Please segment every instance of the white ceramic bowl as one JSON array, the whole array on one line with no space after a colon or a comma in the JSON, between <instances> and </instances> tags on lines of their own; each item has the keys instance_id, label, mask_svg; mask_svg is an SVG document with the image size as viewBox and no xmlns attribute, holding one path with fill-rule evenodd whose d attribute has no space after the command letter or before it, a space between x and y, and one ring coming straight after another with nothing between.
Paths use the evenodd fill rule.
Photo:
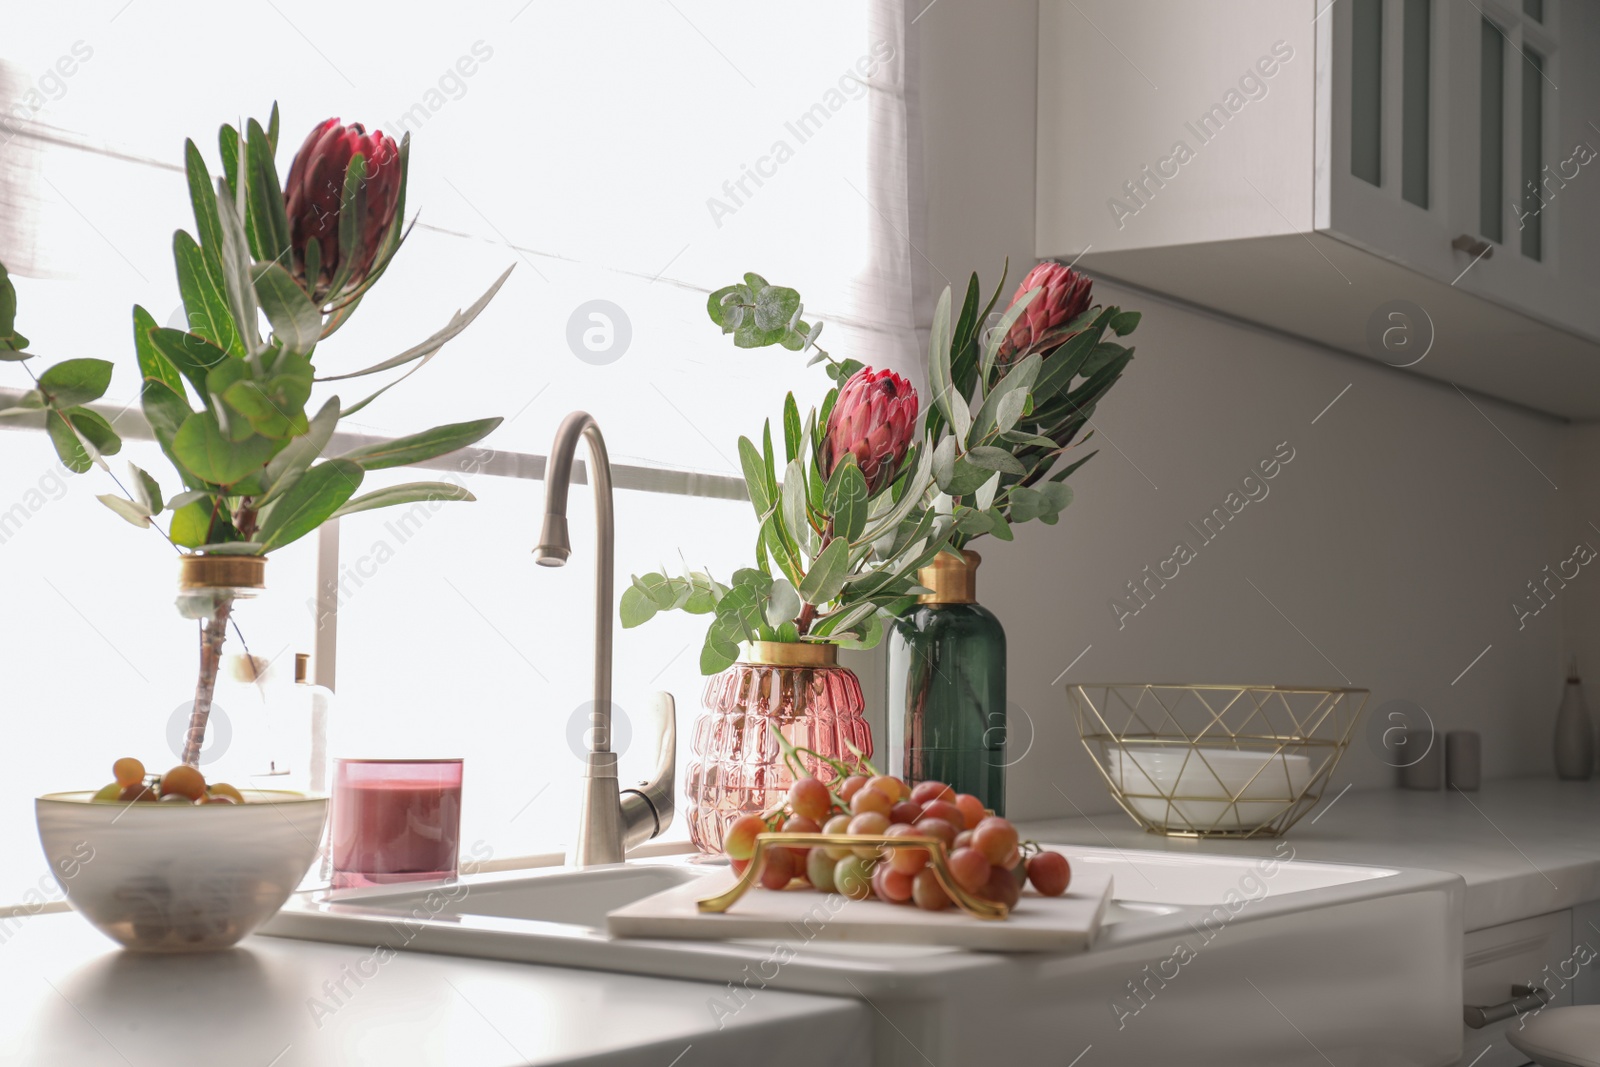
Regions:
<instances>
[{"instance_id":1,"label":"white ceramic bowl","mask_svg":"<svg viewBox=\"0 0 1600 1067\"><path fill-rule=\"evenodd\" d=\"M36 818L43 850L71 905L103 933L130 949L153 952L205 951L231 946L276 912L297 886L317 855L328 803L327 798L286 792L245 790L246 804L200 806L158 803L90 803L91 792L52 793L35 799Z\"/></svg>"},{"instance_id":2,"label":"white ceramic bowl","mask_svg":"<svg viewBox=\"0 0 1600 1067\"><path fill-rule=\"evenodd\" d=\"M1181 831L1217 830L1248 831L1269 823L1306 789L1311 779L1311 760L1303 754L1172 745L1131 746L1124 748L1106 745L1104 765L1128 803L1140 816L1165 829Z\"/></svg>"}]
</instances>

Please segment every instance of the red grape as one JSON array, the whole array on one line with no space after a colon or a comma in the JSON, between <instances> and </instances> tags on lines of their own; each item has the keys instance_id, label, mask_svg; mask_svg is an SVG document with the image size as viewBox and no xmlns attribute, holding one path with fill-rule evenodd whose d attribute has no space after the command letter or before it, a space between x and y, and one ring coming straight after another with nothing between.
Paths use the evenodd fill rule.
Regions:
<instances>
[{"instance_id":1,"label":"red grape","mask_svg":"<svg viewBox=\"0 0 1600 1067\"><path fill-rule=\"evenodd\" d=\"M951 906L950 898L938 881L937 876L932 868L925 868L913 878L913 899L917 907L930 911L939 911Z\"/></svg>"},{"instance_id":2,"label":"red grape","mask_svg":"<svg viewBox=\"0 0 1600 1067\"><path fill-rule=\"evenodd\" d=\"M964 815L956 804L943 800L935 800L925 804L923 808L923 816L941 819L951 825L957 832L969 828L966 824Z\"/></svg>"},{"instance_id":3,"label":"red grape","mask_svg":"<svg viewBox=\"0 0 1600 1067\"><path fill-rule=\"evenodd\" d=\"M985 885L978 890L978 895L986 899L1012 907L1016 905L1020 896L1020 888L1014 876L1002 867L991 867L990 877Z\"/></svg>"},{"instance_id":4,"label":"red grape","mask_svg":"<svg viewBox=\"0 0 1600 1067\"><path fill-rule=\"evenodd\" d=\"M838 792L840 797L848 804L852 797L868 783L868 777L861 775L852 775L843 779L839 784Z\"/></svg>"},{"instance_id":5,"label":"red grape","mask_svg":"<svg viewBox=\"0 0 1600 1067\"><path fill-rule=\"evenodd\" d=\"M749 866L751 861L748 859L730 859L730 865L735 874L742 875Z\"/></svg>"},{"instance_id":6,"label":"red grape","mask_svg":"<svg viewBox=\"0 0 1600 1067\"><path fill-rule=\"evenodd\" d=\"M887 851L886 863L896 871L906 875L914 875L925 867L929 861L928 851L920 848L900 848ZM885 833L890 836L916 836L918 832L915 827L907 824L892 824Z\"/></svg>"},{"instance_id":7,"label":"red grape","mask_svg":"<svg viewBox=\"0 0 1600 1067\"><path fill-rule=\"evenodd\" d=\"M926 836L935 837L943 841L947 848L953 845L957 832L950 822L936 818L924 817L917 822L914 827L918 833Z\"/></svg>"},{"instance_id":8,"label":"red grape","mask_svg":"<svg viewBox=\"0 0 1600 1067\"><path fill-rule=\"evenodd\" d=\"M800 815L791 815L783 825L784 832L815 833L821 831L818 823L810 818ZM811 848L791 845L788 850L793 853L798 864L803 864Z\"/></svg>"},{"instance_id":9,"label":"red grape","mask_svg":"<svg viewBox=\"0 0 1600 1067\"><path fill-rule=\"evenodd\" d=\"M736 818L729 824L724 836L724 851L732 859L750 859L755 853L755 839L758 834L767 832L767 824L759 815L747 814Z\"/></svg>"},{"instance_id":10,"label":"red grape","mask_svg":"<svg viewBox=\"0 0 1600 1067\"><path fill-rule=\"evenodd\" d=\"M845 814L839 814L830 818L823 826L823 832L827 834L841 834L848 833L852 817ZM848 846L831 846L823 846L822 850L832 859L837 861L852 853Z\"/></svg>"},{"instance_id":11,"label":"red grape","mask_svg":"<svg viewBox=\"0 0 1600 1067\"><path fill-rule=\"evenodd\" d=\"M911 800L924 805L933 800L940 799L955 801L956 793L947 784L930 780L919 783L911 789Z\"/></svg>"},{"instance_id":12,"label":"red grape","mask_svg":"<svg viewBox=\"0 0 1600 1067\"><path fill-rule=\"evenodd\" d=\"M820 825L826 819L833 806L833 800L826 785L816 778L800 778L793 783L788 794L788 806L794 815L807 818Z\"/></svg>"},{"instance_id":13,"label":"red grape","mask_svg":"<svg viewBox=\"0 0 1600 1067\"><path fill-rule=\"evenodd\" d=\"M957 834L956 838L953 844L953 848L959 848L970 847L973 835L971 830L964 830Z\"/></svg>"},{"instance_id":14,"label":"red grape","mask_svg":"<svg viewBox=\"0 0 1600 1067\"><path fill-rule=\"evenodd\" d=\"M913 892L913 876L895 871L887 864L880 864L873 870L872 887L877 896L886 902L899 904L910 902Z\"/></svg>"},{"instance_id":15,"label":"red grape","mask_svg":"<svg viewBox=\"0 0 1600 1067\"><path fill-rule=\"evenodd\" d=\"M847 832L854 834L884 835L890 826L886 815L876 812L864 812L853 817L850 821ZM874 845L854 846L853 852L856 856L865 859L873 859L879 855L880 846Z\"/></svg>"},{"instance_id":16,"label":"red grape","mask_svg":"<svg viewBox=\"0 0 1600 1067\"><path fill-rule=\"evenodd\" d=\"M901 824L913 824L922 816L921 806L909 800L905 800L895 804L889 814L892 823Z\"/></svg>"},{"instance_id":17,"label":"red grape","mask_svg":"<svg viewBox=\"0 0 1600 1067\"><path fill-rule=\"evenodd\" d=\"M986 858L976 850L971 848L956 849L949 857L948 864L949 871L956 883L969 892L975 893L989 881L991 873L991 866Z\"/></svg>"},{"instance_id":18,"label":"red grape","mask_svg":"<svg viewBox=\"0 0 1600 1067\"><path fill-rule=\"evenodd\" d=\"M973 846L985 855L992 864L1003 865L1017 848L1019 841L1017 831L1009 821L999 817L988 817L981 821L974 831Z\"/></svg>"},{"instance_id":19,"label":"red grape","mask_svg":"<svg viewBox=\"0 0 1600 1067\"><path fill-rule=\"evenodd\" d=\"M894 803L908 798L910 791L903 781L893 776L887 775L878 775L871 778L867 784L867 788L872 788L890 798Z\"/></svg>"},{"instance_id":20,"label":"red grape","mask_svg":"<svg viewBox=\"0 0 1600 1067\"><path fill-rule=\"evenodd\" d=\"M851 812L857 815L868 812L881 813L887 818L894 804L891 798L873 788L863 788L854 793L849 803Z\"/></svg>"},{"instance_id":21,"label":"red grape","mask_svg":"<svg viewBox=\"0 0 1600 1067\"><path fill-rule=\"evenodd\" d=\"M786 887L794 876L794 861L792 853L786 848L774 849L770 847L764 854L763 867L759 876L759 882L765 888L772 890L780 890Z\"/></svg>"},{"instance_id":22,"label":"red grape","mask_svg":"<svg viewBox=\"0 0 1600 1067\"><path fill-rule=\"evenodd\" d=\"M1070 882L1071 871L1069 862L1065 856L1059 853L1046 851L1036 855L1027 862L1026 868L1028 877L1037 891L1046 896L1061 896L1066 890Z\"/></svg>"},{"instance_id":23,"label":"red grape","mask_svg":"<svg viewBox=\"0 0 1600 1067\"><path fill-rule=\"evenodd\" d=\"M960 810L964 817L966 829L973 829L986 817L987 813L981 800L970 794L958 794L955 800L955 804Z\"/></svg>"}]
</instances>

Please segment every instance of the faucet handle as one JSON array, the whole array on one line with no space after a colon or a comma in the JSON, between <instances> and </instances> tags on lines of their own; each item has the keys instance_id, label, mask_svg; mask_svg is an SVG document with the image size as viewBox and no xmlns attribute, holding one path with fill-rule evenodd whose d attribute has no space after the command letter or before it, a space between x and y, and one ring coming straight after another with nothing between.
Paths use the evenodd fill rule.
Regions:
<instances>
[{"instance_id":1,"label":"faucet handle","mask_svg":"<svg viewBox=\"0 0 1600 1067\"><path fill-rule=\"evenodd\" d=\"M624 827L624 846L630 848L660 835L671 826L675 812L676 722L675 700L669 692L656 692L651 699L651 716L655 721L657 739L656 758L651 778L621 793Z\"/></svg>"}]
</instances>

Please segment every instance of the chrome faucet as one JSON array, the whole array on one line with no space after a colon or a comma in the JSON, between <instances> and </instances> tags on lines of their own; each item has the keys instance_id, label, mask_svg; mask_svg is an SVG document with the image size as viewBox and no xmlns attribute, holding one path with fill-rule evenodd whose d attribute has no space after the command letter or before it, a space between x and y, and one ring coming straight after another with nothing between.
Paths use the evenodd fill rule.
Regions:
<instances>
[{"instance_id":1,"label":"chrome faucet","mask_svg":"<svg viewBox=\"0 0 1600 1067\"><path fill-rule=\"evenodd\" d=\"M597 520L597 541L594 694L578 830L568 852L569 865L580 867L623 862L627 850L666 831L674 815L676 743L674 699L668 692L655 693L652 706L659 739L653 778L634 788L620 789L617 777L617 754L611 751L612 702L614 521L611 468L602 434L593 416L579 410L568 415L559 426L545 467L546 509L539 545L534 550L535 563L553 568L565 565L571 553L566 511L575 451L580 437L587 443Z\"/></svg>"}]
</instances>

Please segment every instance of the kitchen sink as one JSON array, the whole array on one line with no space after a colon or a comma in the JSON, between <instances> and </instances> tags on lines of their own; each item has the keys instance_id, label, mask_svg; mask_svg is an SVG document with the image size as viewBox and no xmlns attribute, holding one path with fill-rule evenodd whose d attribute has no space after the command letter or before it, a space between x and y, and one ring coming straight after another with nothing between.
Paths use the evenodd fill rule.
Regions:
<instances>
[{"instance_id":1,"label":"kitchen sink","mask_svg":"<svg viewBox=\"0 0 1600 1067\"><path fill-rule=\"evenodd\" d=\"M984 1062L1008 1051L1068 1062L1092 1046L1094 1063L1141 1063L1182 1056L1189 1062L1435 1065L1452 1064L1460 1052L1462 881L1455 875L1392 868L1046 845L1067 855L1076 868L1094 866L1114 876L1113 901L1094 949L1077 955L979 953L930 945L850 944L808 939L804 928L785 941L612 940L603 928L607 911L722 869L719 862L696 856L662 856L585 870L558 868L471 875L457 881L299 894L261 931L270 935L708 981L707 1011L721 1021L768 988L848 996L870 1001L879 1019L874 1062L904 1064ZM1213 1035L1198 1061L1193 1040L1198 1033Z\"/></svg>"}]
</instances>

